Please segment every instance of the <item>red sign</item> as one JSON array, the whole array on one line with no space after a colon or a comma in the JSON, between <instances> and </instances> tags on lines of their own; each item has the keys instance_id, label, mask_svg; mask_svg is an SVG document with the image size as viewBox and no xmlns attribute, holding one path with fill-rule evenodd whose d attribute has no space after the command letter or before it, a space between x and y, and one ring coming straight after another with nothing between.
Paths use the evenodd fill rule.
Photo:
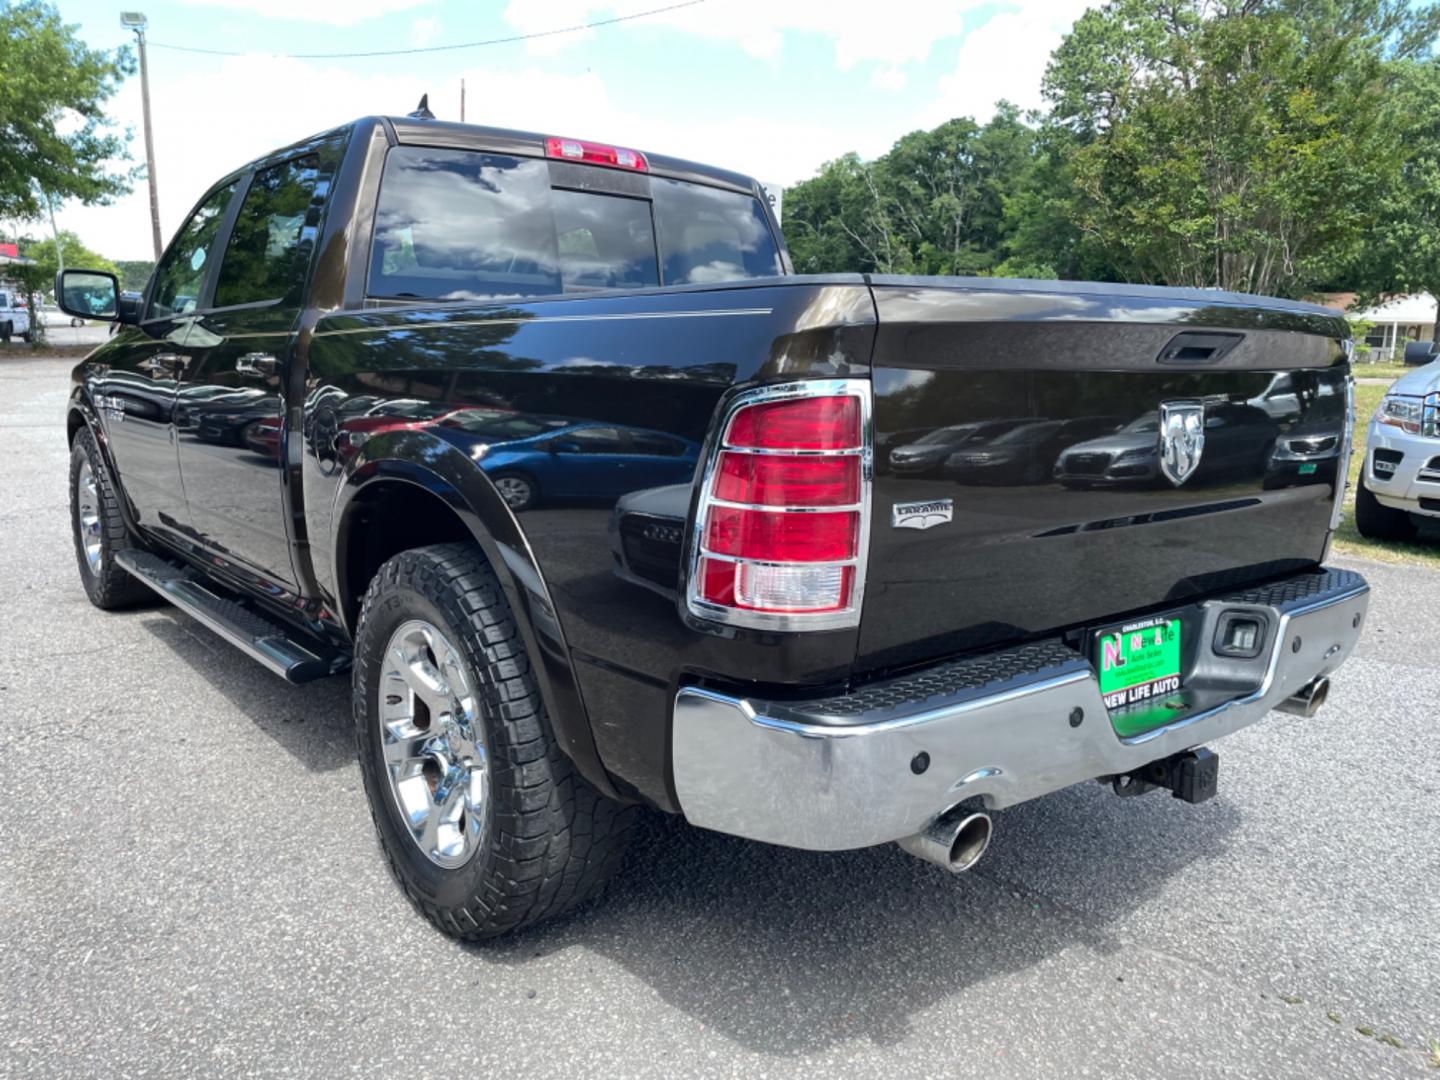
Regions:
<instances>
[{"instance_id":1,"label":"red sign","mask_svg":"<svg viewBox=\"0 0 1440 1080\"><path fill-rule=\"evenodd\" d=\"M11 243L0 243L0 256L7 256L13 258L18 258L18 245Z\"/></svg>"}]
</instances>

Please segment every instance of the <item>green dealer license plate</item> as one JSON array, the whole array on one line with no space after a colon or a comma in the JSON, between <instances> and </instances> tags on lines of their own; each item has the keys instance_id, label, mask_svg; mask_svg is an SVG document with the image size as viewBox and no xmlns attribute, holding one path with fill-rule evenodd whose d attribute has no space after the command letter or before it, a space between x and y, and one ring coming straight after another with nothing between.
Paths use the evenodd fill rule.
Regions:
<instances>
[{"instance_id":1,"label":"green dealer license plate","mask_svg":"<svg viewBox=\"0 0 1440 1080\"><path fill-rule=\"evenodd\" d=\"M1108 709L1116 709L1147 703L1179 690L1181 683L1181 619L1159 617L1140 621L1099 633L1097 641L1097 661L1101 694Z\"/></svg>"}]
</instances>

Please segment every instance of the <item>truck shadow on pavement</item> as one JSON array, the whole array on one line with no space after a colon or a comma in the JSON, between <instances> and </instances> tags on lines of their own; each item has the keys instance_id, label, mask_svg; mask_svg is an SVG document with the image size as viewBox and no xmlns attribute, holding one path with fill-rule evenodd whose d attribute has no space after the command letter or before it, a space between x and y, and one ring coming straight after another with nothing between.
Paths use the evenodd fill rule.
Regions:
<instances>
[{"instance_id":1,"label":"truck shadow on pavement","mask_svg":"<svg viewBox=\"0 0 1440 1080\"><path fill-rule=\"evenodd\" d=\"M995 814L995 839L976 871L954 877L889 845L856 852L814 853L774 847L703 830L658 812L643 813L624 868L601 898L578 911L499 941L463 948L475 963L522 967L538 959L575 950L605 957L696 1022L754 1051L783 1056L808 1054L860 1038L885 1047L908 1039L923 1014L988 981L1026 972L1075 947L1106 956L1120 952L1124 938L1114 925L1155 900L1182 874L1203 887L1206 862L1222 860L1241 813L1223 794L1200 806L1187 806L1161 793L1123 801L1091 782ZM137 620L206 684L307 768L321 773L350 766L355 754L346 676L293 688L243 658L182 615L161 607ZM1127 972L1117 959L1115 977Z\"/></svg>"},{"instance_id":2,"label":"truck shadow on pavement","mask_svg":"<svg viewBox=\"0 0 1440 1080\"><path fill-rule=\"evenodd\" d=\"M274 675L183 614L165 604L145 613L136 621L163 644L203 682L226 698L236 710L310 770L325 773L354 764L356 753L350 702L350 680L347 674L295 687Z\"/></svg>"},{"instance_id":3,"label":"truck shadow on pavement","mask_svg":"<svg viewBox=\"0 0 1440 1080\"><path fill-rule=\"evenodd\" d=\"M807 1055L856 1038L884 1046L912 1037L916 1016L979 984L1039 966L1069 948L1085 948L1103 956L1117 954L1123 942L1110 926L1157 897L1176 874L1203 878L1203 863L1222 858L1240 814L1222 795L1201 806L1187 806L1158 792L1138 800L1119 800L1097 784L1086 784L995 814L996 831L990 852L974 872L954 877L891 846L851 852L811 853L753 843L699 829L655 812L643 818L624 870L600 900L569 917L497 943L473 947L475 958L523 965L535 957L577 948L601 954L653 989L667 1004L751 1050L774 1055ZM1123 978L1127 969L1117 961L1114 976Z\"/></svg>"}]
</instances>

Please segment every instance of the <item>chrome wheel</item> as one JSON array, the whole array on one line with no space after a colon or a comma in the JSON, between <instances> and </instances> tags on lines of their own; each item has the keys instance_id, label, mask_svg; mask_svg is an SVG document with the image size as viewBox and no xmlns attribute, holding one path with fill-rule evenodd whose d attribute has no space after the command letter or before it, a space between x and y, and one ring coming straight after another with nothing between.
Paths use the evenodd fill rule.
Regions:
<instances>
[{"instance_id":1,"label":"chrome wheel","mask_svg":"<svg viewBox=\"0 0 1440 1080\"><path fill-rule=\"evenodd\" d=\"M495 481L496 487L508 505L513 508L523 508L530 503L532 496L532 485L520 476L501 476Z\"/></svg>"},{"instance_id":2,"label":"chrome wheel","mask_svg":"<svg viewBox=\"0 0 1440 1080\"><path fill-rule=\"evenodd\" d=\"M409 620L392 633L382 663L378 712L383 756L393 798L411 838L429 860L444 868L458 868L472 857L484 838L489 782L488 760L479 708L461 653L434 625L422 620Z\"/></svg>"},{"instance_id":3,"label":"chrome wheel","mask_svg":"<svg viewBox=\"0 0 1440 1080\"><path fill-rule=\"evenodd\" d=\"M88 462L81 465L77 475L77 513L81 544L91 573L98 574L101 568L102 548L102 531L96 478Z\"/></svg>"}]
</instances>

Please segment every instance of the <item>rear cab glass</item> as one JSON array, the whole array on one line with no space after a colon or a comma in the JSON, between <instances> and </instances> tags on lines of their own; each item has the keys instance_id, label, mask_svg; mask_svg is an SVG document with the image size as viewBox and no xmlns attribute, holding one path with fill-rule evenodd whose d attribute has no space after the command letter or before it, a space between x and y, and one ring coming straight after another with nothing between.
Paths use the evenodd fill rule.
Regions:
<instances>
[{"instance_id":1,"label":"rear cab glass","mask_svg":"<svg viewBox=\"0 0 1440 1080\"><path fill-rule=\"evenodd\" d=\"M525 298L772 276L783 272L777 245L757 198L743 193L653 176L643 177L638 194L576 189L556 183L548 160L469 151L404 146L389 151L382 180L371 254L368 295L381 299L463 301Z\"/></svg>"}]
</instances>

